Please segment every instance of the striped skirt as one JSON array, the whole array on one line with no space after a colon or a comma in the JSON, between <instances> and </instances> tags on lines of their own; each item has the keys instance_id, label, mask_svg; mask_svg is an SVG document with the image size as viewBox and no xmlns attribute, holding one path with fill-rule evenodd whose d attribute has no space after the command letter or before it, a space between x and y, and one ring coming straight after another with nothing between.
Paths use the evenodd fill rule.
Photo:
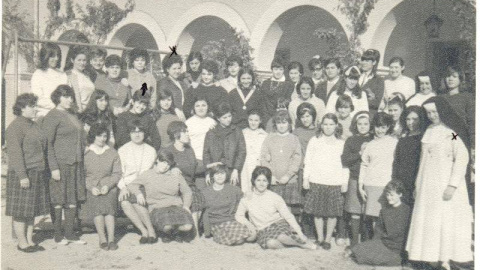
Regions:
<instances>
[{"instance_id":1,"label":"striped skirt","mask_svg":"<svg viewBox=\"0 0 480 270\"><path fill-rule=\"evenodd\" d=\"M285 185L272 185L270 186L270 190L271 190L279 195L283 198L287 205L303 204L302 203L303 199L302 201L301 189L299 185L299 183L296 178L295 181L292 181L293 179L290 181Z\"/></svg>"},{"instance_id":2,"label":"striped skirt","mask_svg":"<svg viewBox=\"0 0 480 270\"><path fill-rule=\"evenodd\" d=\"M169 207L153 209L150 213L150 216L153 226L159 231L163 230L164 227L168 225L176 225L193 224L193 219L191 214L187 211L181 207L177 206L169 206Z\"/></svg>"},{"instance_id":3,"label":"striped skirt","mask_svg":"<svg viewBox=\"0 0 480 270\"><path fill-rule=\"evenodd\" d=\"M86 200L86 186L85 179L83 162L78 162L71 165L63 164L59 164L60 176L60 180L58 181L51 178L49 184L51 203L53 205L75 205L79 202Z\"/></svg>"},{"instance_id":4,"label":"striped skirt","mask_svg":"<svg viewBox=\"0 0 480 270\"><path fill-rule=\"evenodd\" d=\"M217 243L224 245L235 245L241 241L246 239L250 236L250 232L246 226L234 220L232 221L228 221L217 224L211 226L211 231L213 235L213 240Z\"/></svg>"},{"instance_id":5,"label":"striped skirt","mask_svg":"<svg viewBox=\"0 0 480 270\"><path fill-rule=\"evenodd\" d=\"M276 239L282 234L288 236L299 243L304 245L304 241L302 241L287 222L287 221L283 219L276 222L261 230L257 234L257 242L262 248L266 249L268 240L272 239Z\"/></svg>"},{"instance_id":6,"label":"striped skirt","mask_svg":"<svg viewBox=\"0 0 480 270\"><path fill-rule=\"evenodd\" d=\"M190 187L192 191L192 203L190 208L192 212L197 212L202 211L205 206L205 200L199 188L198 189L196 185L191 185Z\"/></svg>"},{"instance_id":7,"label":"striped skirt","mask_svg":"<svg viewBox=\"0 0 480 270\"><path fill-rule=\"evenodd\" d=\"M341 193L341 186L334 186L311 183L310 186L310 190L306 197L306 200L304 209L307 214L312 214L316 217L338 217L343 215L344 201L343 197Z\"/></svg>"},{"instance_id":8,"label":"striped skirt","mask_svg":"<svg viewBox=\"0 0 480 270\"><path fill-rule=\"evenodd\" d=\"M50 202L46 174L46 170L28 169L27 174L31 186L27 189L23 189L20 185L20 180L14 171L10 169L7 173L6 194L6 215L21 218L31 218L50 213Z\"/></svg>"}]
</instances>

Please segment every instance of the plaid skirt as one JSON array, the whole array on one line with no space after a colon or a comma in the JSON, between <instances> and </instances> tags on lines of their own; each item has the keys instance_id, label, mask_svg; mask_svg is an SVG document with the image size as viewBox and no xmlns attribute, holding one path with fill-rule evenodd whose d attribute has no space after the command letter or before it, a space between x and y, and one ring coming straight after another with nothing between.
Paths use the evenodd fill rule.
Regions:
<instances>
[{"instance_id":1,"label":"plaid skirt","mask_svg":"<svg viewBox=\"0 0 480 270\"><path fill-rule=\"evenodd\" d=\"M30 182L30 186L27 190L20 187L20 180L14 171L10 169L7 173L6 194L6 215L21 218L31 218L50 213L50 202L48 190L47 179L45 170L29 169L27 171L27 175Z\"/></svg>"},{"instance_id":2,"label":"plaid skirt","mask_svg":"<svg viewBox=\"0 0 480 270\"><path fill-rule=\"evenodd\" d=\"M237 243L242 240L244 240L250 236L250 232L246 226L234 220L232 221L228 221L217 224L211 226L211 231L213 235L213 240L217 243L225 245L233 245Z\"/></svg>"},{"instance_id":3,"label":"plaid skirt","mask_svg":"<svg viewBox=\"0 0 480 270\"><path fill-rule=\"evenodd\" d=\"M354 256L355 261L359 264L363 264L379 266L397 266L401 265L402 261L402 257L400 253L392 250L386 247L380 239L374 239L365 242L359 243L352 247L352 252Z\"/></svg>"},{"instance_id":4,"label":"plaid skirt","mask_svg":"<svg viewBox=\"0 0 480 270\"><path fill-rule=\"evenodd\" d=\"M49 184L51 203L53 205L75 205L79 202L86 200L86 184L85 179L83 162L78 162L71 165L63 164L59 164L60 175L60 179L61 180L57 181L52 178L50 179Z\"/></svg>"},{"instance_id":5,"label":"plaid skirt","mask_svg":"<svg viewBox=\"0 0 480 270\"><path fill-rule=\"evenodd\" d=\"M150 213L150 216L153 226L159 231L163 230L164 227L168 225L176 225L193 224L193 219L191 214L187 211L181 207L177 206L169 206L169 207L153 209Z\"/></svg>"},{"instance_id":6,"label":"plaid skirt","mask_svg":"<svg viewBox=\"0 0 480 270\"><path fill-rule=\"evenodd\" d=\"M191 185L190 187L192 191L192 203L190 208L192 212L197 212L202 211L205 205L205 200L199 188L198 189L196 185Z\"/></svg>"},{"instance_id":7,"label":"plaid skirt","mask_svg":"<svg viewBox=\"0 0 480 270\"><path fill-rule=\"evenodd\" d=\"M312 214L316 217L339 217L343 215L344 201L343 197L341 193L341 186L334 186L311 183L310 186L310 191L307 195L304 209L307 214Z\"/></svg>"},{"instance_id":8,"label":"plaid skirt","mask_svg":"<svg viewBox=\"0 0 480 270\"><path fill-rule=\"evenodd\" d=\"M271 190L279 195L283 198L287 205L303 204L302 203L303 199L302 201L301 189L298 181L291 181L284 185L272 185L270 186L270 190Z\"/></svg>"},{"instance_id":9,"label":"plaid skirt","mask_svg":"<svg viewBox=\"0 0 480 270\"><path fill-rule=\"evenodd\" d=\"M364 213L364 203L359 193L358 188L358 180L356 179L350 179L348 185L348 189L345 200L345 205L344 209L347 213L360 215Z\"/></svg>"},{"instance_id":10,"label":"plaid skirt","mask_svg":"<svg viewBox=\"0 0 480 270\"><path fill-rule=\"evenodd\" d=\"M283 219L276 222L261 230L257 234L257 242L262 248L267 249L267 241L271 239L276 239L282 234L286 235L301 244L305 244L298 236L291 227L286 220Z\"/></svg>"}]
</instances>

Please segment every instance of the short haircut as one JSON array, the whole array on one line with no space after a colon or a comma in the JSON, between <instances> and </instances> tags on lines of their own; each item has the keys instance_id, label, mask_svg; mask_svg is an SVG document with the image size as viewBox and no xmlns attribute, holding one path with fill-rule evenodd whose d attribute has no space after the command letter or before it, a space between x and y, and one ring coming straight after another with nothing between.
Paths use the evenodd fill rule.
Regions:
<instances>
[{"instance_id":1,"label":"short haircut","mask_svg":"<svg viewBox=\"0 0 480 270\"><path fill-rule=\"evenodd\" d=\"M204 70L208 70L206 71L213 73L215 75L217 75L219 71L218 65L215 61L211 60L206 60L201 63L200 70L206 69Z\"/></svg>"},{"instance_id":2,"label":"short haircut","mask_svg":"<svg viewBox=\"0 0 480 270\"><path fill-rule=\"evenodd\" d=\"M37 96L31 93L25 93L20 95L16 98L15 103L13 107L13 114L17 116L21 116L22 114L22 109L27 108L25 107L30 106L32 107L36 105L38 100Z\"/></svg>"},{"instance_id":3,"label":"short haircut","mask_svg":"<svg viewBox=\"0 0 480 270\"><path fill-rule=\"evenodd\" d=\"M386 126L388 127L388 129L386 133L388 135L392 133L393 131L394 125L394 121L392 116L384 112L379 112L374 115L372 123L373 127L377 127Z\"/></svg>"},{"instance_id":4,"label":"short haircut","mask_svg":"<svg viewBox=\"0 0 480 270\"><path fill-rule=\"evenodd\" d=\"M310 97L313 96L315 89L315 84L312 79L311 77L302 76L297 84L295 88L298 95L300 95L300 89L302 84L306 84L310 85L311 89Z\"/></svg>"},{"instance_id":5,"label":"short haircut","mask_svg":"<svg viewBox=\"0 0 480 270\"><path fill-rule=\"evenodd\" d=\"M166 162L170 167L171 168L175 166L176 164L173 153L172 153L162 149L157 152L157 160L161 162Z\"/></svg>"},{"instance_id":6,"label":"short haircut","mask_svg":"<svg viewBox=\"0 0 480 270\"><path fill-rule=\"evenodd\" d=\"M260 117L261 120L263 116L261 112L260 111L260 110L254 108L254 109L249 110L248 112L248 116L252 115L256 115Z\"/></svg>"},{"instance_id":7,"label":"short haircut","mask_svg":"<svg viewBox=\"0 0 480 270\"><path fill-rule=\"evenodd\" d=\"M39 54L39 63L38 68L42 70L46 70L50 67L49 66L48 62L51 57L53 57L57 56L58 58L57 65L56 63L56 68L60 68L61 66L62 55L60 47L56 44L52 43L46 43L44 44L43 44Z\"/></svg>"},{"instance_id":8,"label":"short haircut","mask_svg":"<svg viewBox=\"0 0 480 270\"><path fill-rule=\"evenodd\" d=\"M328 113L323 116L318 129L317 132L317 137L319 137L322 133L323 135L323 131L321 126L326 119L328 119L334 121L337 126L334 132L334 136L338 139L340 139L343 133L343 128L341 124L340 122L339 124L338 117L333 113Z\"/></svg>"},{"instance_id":9,"label":"short haircut","mask_svg":"<svg viewBox=\"0 0 480 270\"><path fill-rule=\"evenodd\" d=\"M445 74L443 80L444 78L444 82L445 88L447 88L446 85L447 85L445 81L447 77L451 76L452 74L457 73L459 77L460 82L459 91L462 92L466 91L467 89L465 72L464 71L460 66L456 65L451 65L446 68ZM446 89L442 92L448 92L448 89Z\"/></svg>"},{"instance_id":10,"label":"short haircut","mask_svg":"<svg viewBox=\"0 0 480 270\"><path fill-rule=\"evenodd\" d=\"M223 164L219 164L214 166L208 170L208 173L211 179L213 180L214 175L218 173L223 173L227 174L228 173L227 168L227 166Z\"/></svg>"},{"instance_id":11,"label":"short haircut","mask_svg":"<svg viewBox=\"0 0 480 270\"><path fill-rule=\"evenodd\" d=\"M403 58L396 56L394 57L392 57L389 62L389 66L394 63L396 63L396 62L400 64L400 66L404 67L405 65Z\"/></svg>"},{"instance_id":12,"label":"short haircut","mask_svg":"<svg viewBox=\"0 0 480 270\"><path fill-rule=\"evenodd\" d=\"M207 111L211 111L211 109L208 101L205 95L197 95L194 99L192 111L193 111L193 114L197 114L195 112L195 104L200 101L204 101L207 105Z\"/></svg>"},{"instance_id":13,"label":"short haircut","mask_svg":"<svg viewBox=\"0 0 480 270\"><path fill-rule=\"evenodd\" d=\"M135 91L135 92L132 98L134 102L138 101L147 105L150 103L150 95L147 91L144 96L143 94L143 90L140 89L140 90Z\"/></svg>"},{"instance_id":14,"label":"short haircut","mask_svg":"<svg viewBox=\"0 0 480 270\"><path fill-rule=\"evenodd\" d=\"M338 111L339 108L350 108L352 112L353 110L354 112L354 107L353 102L351 97L345 94L341 95L340 95L337 100L335 105L335 109Z\"/></svg>"},{"instance_id":15,"label":"short haircut","mask_svg":"<svg viewBox=\"0 0 480 270\"><path fill-rule=\"evenodd\" d=\"M257 166L252 173L251 181L252 185L252 190L255 186L255 181L259 176L264 175L266 178L268 182L268 188L270 188L272 179L272 174L271 170L267 167L261 166Z\"/></svg>"},{"instance_id":16,"label":"short haircut","mask_svg":"<svg viewBox=\"0 0 480 270\"><path fill-rule=\"evenodd\" d=\"M342 74L343 70L342 72L342 66L340 60L337 58L327 58L329 59L325 60L324 65L325 69L329 64L333 64L332 63L340 70L340 74Z\"/></svg>"},{"instance_id":17,"label":"short haircut","mask_svg":"<svg viewBox=\"0 0 480 270\"><path fill-rule=\"evenodd\" d=\"M397 180L392 180L385 186L384 190L385 194L387 193L394 192L401 195L405 194L406 189L405 188L402 182L401 182Z\"/></svg>"},{"instance_id":18,"label":"short haircut","mask_svg":"<svg viewBox=\"0 0 480 270\"><path fill-rule=\"evenodd\" d=\"M190 62L196 59L201 63L203 62L203 57L201 53L202 52L197 51L193 51L188 55L187 62L186 60L187 64L186 66L187 70L188 73L192 72L190 65Z\"/></svg>"},{"instance_id":19,"label":"short haircut","mask_svg":"<svg viewBox=\"0 0 480 270\"><path fill-rule=\"evenodd\" d=\"M374 49L368 49L362 54L361 59L362 60L369 60L376 63L373 67L373 71L372 69L373 74L376 74L377 68L379 64L380 58L380 53L378 50Z\"/></svg>"},{"instance_id":20,"label":"short haircut","mask_svg":"<svg viewBox=\"0 0 480 270\"><path fill-rule=\"evenodd\" d=\"M107 57L107 51L105 49L101 48L92 48L90 51L90 53L89 58L92 59L98 57L100 57L104 59Z\"/></svg>"},{"instance_id":21,"label":"short haircut","mask_svg":"<svg viewBox=\"0 0 480 270\"><path fill-rule=\"evenodd\" d=\"M315 66L320 65L322 68L323 66L322 59L320 58L313 58L309 61L308 66L310 71L314 71L315 67Z\"/></svg>"},{"instance_id":22,"label":"short haircut","mask_svg":"<svg viewBox=\"0 0 480 270\"><path fill-rule=\"evenodd\" d=\"M127 124L127 129L129 133L131 133L138 129L143 132L145 133L146 132L146 128L140 120L141 119L136 119L129 121Z\"/></svg>"},{"instance_id":23,"label":"short haircut","mask_svg":"<svg viewBox=\"0 0 480 270\"><path fill-rule=\"evenodd\" d=\"M75 94L73 88L68 85L65 84L61 84L63 85L59 85L52 93L51 96L51 100L55 105L56 107L60 102L60 97L72 97L72 98L75 103Z\"/></svg>"},{"instance_id":24,"label":"short haircut","mask_svg":"<svg viewBox=\"0 0 480 270\"><path fill-rule=\"evenodd\" d=\"M221 118L223 116L228 113L232 113L233 111L231 105L227 102L221 102L215 109L214 114L217 119Z\"/></svg>"},{"instance_id":25,"label":"short haircut","mask_svg":"<svg viewBox=\"0 0 480 270\"><path fill-rule=\"evenodd\" d=\"M240 82L240 79L242 75L246 74L246 73L251 75L252 79L252 84L255 84L256 78L255 72L250 68L241 68L237 76L238 82Z\"/></svg>"},{"instance_id":26,"label":"short haircut","mask_svg":"<svg viewBox=\"0 0 480 270\"><path fill-rule=\"evenodd\" d=\"M107 137L107 144L110 138L110 131L106 125L102 123L93 123L90 128L89 133L88 131L87 142L89 144L93 144L95 140L96 137L101 135L104 133L106 133Z\"/></svg>"},{"instance_id":27,"label":"short haircut","mask_svg":"<svg viewBox=\"0 0 480 270\"><path fill-rule=\"evenodd\" d=\"M353 80L358 80L360 78L361 74L361 73L360 69L356 66L350 66L345 70L344 75L346 78L355 79Z\"/></svg>"},{"instance_id":28,"label":"short haircut","mask_svg":"<svg viewBox=\"0 0 480 270\"><path fill-rule=\"evenodd\" d=\"M301 63L297 61L293 61L288 64L287 70L290 71L293 69L298 69L300 74L303 74L304 73L304 69L302 64Z\"/></svg>"},{"instance_id":29,"label":"short haircut","mask_svg":"<svg viewBox=\"0 0 480 270\"><path fill-rule=\"evenodd\" d=\"M226 62L226 66L228 67L234 64L235 63L237 63L241 68L243 65L243 61L241 57L237 55L231 55L227 58Z\"/></svg>"},{"instance_id":30,"label":"short haircut","mask_svg":"<svg viewBox=\"0 0 480 270\"><path fill-rule=\"evenodd\" d=\"M115 54L110 54L105 60L105 67L107 67L107 68L111 66L117 65L121 67L122 67L122 65L123 61L121 57Z\"/></svg>"},{"instance_id":31,"label":"short haircut","mask_svg":"<svg viewBox=\"0 0 480 270\"><path fill-rule=\"evenodd\" d=\"M309 127L305 127L302 122L301 119L304 115L308 113L309 114L312 116L312 123L315 124L316 122L317 113L315 107L311 104L307 102L303 102L297 107L296 116L296 127L300 127L307 128Z\"/></svg>"},{"instance_id":32,"label":"short haircut","mask_svg":"<svg viewBox=\"0 0 480 270\"><path fill-rule=\"evenodd\" d=\"M163 61L162 66L163 69L165 74L168 75L168 69L173 66L173 65L178 63L181 67L183 65L183 61L181 57L178 55L174 55L170 57L165 57Z\"/></svg>"},{"instance_id":33,"label":"short haircut","mask_svg":"<svg viewBox=\"0 0 480 270\"><path fill-rule=\"evenodd\" d=\"M274 58L271 64L271 68L273 71L273 68L281 68L285 69L286 64L284 60L281 58Z\"/></svg>"},{"instance_id":34,"label":"short haircut","mask_svg":"<svg viewBox=\"0 0 480 270\"><path fill-rule=\"evenodd\" d=\"M147 66L150 62L150 57L146 49L135 48L129 52L129 63L133 68L133 64L134 62L137 58L142 57L146 60L145 61Z\"/></svg>"},{"instance_id":35,"label":"short haircut","mask_svg":"<svg viewBox=\"0 0 480 270\"><path fill-rule=\"evenodd\" d=\"M360 111L356 113L353 118L350 127L350 131L351 131L353 135L358 135L359 133L358 129L357 124L360 119L367 119L370 125L370 132L372 128L370 115L368 111Z\"/></svg>"},{"instance_id":36,"label":"short haircut","mask_svg":"<svg viewBox=\"0 0 480 270\"><path fill-rule=\"evenodd\" d=\"M426 112L425 108L422 106L417 106L413 105L415 106L410 106L405 109L402 113L399 120L401 126L403 130L408 132L409 132L406 123L406 119L409 114L413 112L417 114L419 118L419 128L422 134L424 133L428 126L429 122Z\"/></svg>"},{"instance_id":37,"label":"short haircut","mask_svg":"<svg viewBox=\"0 0 480 270\"><path fill-rule=\"evenodd\" d=\"M174 121L170 123L167 128L167 133L171 141L175 142L174 141L180 138L180 134L183 132L186 132L187 128L186 124L184 122L178 121Z\"/></svg>"},{"instance_id":38,"label":"short haircut","mask_svg":"<svg viewBox=\"0 0 480 270\"><path fill-rule=\"evenodd\" d=\"M288 124L291 129L292 121L289 115L288 111L284 110L280 110L276 112L272 119L274 129L277 130L277 124L280 123L287 122Z\"/></svg>"},{"instance_id":39,"label":"short haircut","mask_svg":"<svg viewBox=\"0 0 480 270\"><path fill-rule=\"evenodd\" d=\"M405 110L405 99L403 94L396 92L395 91L395 95L391 97L392 98L388 100L388 106L393 105L397 105L401 107L403 111L404 108Z\"/></svg>"}]
</instances>

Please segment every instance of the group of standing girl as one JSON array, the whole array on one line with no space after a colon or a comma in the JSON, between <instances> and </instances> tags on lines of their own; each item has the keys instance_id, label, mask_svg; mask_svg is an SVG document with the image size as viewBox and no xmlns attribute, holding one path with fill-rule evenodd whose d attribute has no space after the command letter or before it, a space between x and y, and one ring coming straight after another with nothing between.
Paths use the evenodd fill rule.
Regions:
<instances>
[{"instance_id":1,"label":"group of standing girl","mask_svg":"<svg viewBox=\"0 0 480 270\"><path fill-rule=\"evenodd\" d=\"M34 216L51 213L57 244L83 243L75 229L80 222L93 221L99 235L99 247L110 251L118 248L114 233L115 218L120 208L141 233L140 244L153 244L160 238L164 242L191 242L200 232L221 244L235 245L256 240L264 248L281 248L287 246L330 250L334 234L337 246L350 244L345 253L360 263L392 265L401 263L403 251L408 251L410 261L442 262L446 268L450 260L463 263L472 259L470 244L472 215L468 194L470 185L474 142L474 99L464 88L465 76L459 67L448 67L442 86L435 85L435 78L424 71L413 80L403 75L405 64L399 56L389 60L390 74L385 80L375 73L381 55L375 50L368 50L363 54L359 65L343 69L338 59L311 58L308 65L313 77L304 76L303 64L274 59L271 65L272 77L258 85L254 71L243 66L242 58L232 55L227 60L224 80L216 80L220 71L217 62L203 59L201 53L193 52L187 58L187 72L182 72L183 60L178 56L166 57L162 63L165 77L158 81L146 69L151 59L145 50L133 49L129 55L131 69L124 71L121 57L98 49L90 51L80 47L72 47L67 57L68 75L59 70L62 51L55 44L45 44L40 51L40 64L32 79L32 93L19 95L14 106L15 119L7 130L9 173L7 188L7 215L13 216L15 231L19 238L18 250L35 253L44 249L32 241ZM458 134L457 140L451 140L451 133Z\"/></svg>"}]
</instances>

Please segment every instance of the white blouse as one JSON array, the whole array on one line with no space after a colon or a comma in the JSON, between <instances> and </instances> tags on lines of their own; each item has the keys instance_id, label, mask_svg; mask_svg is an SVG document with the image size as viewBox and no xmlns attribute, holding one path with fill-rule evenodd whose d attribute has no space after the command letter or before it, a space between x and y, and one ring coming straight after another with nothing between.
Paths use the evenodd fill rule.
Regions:
<instances>
[{"instance_id":1,"label":"white blouse","mask_svg":"<svg viewBox=\"0 0 480 270\"><path fill-rule=\"evenodd\" d=\"M59 85L64 84L68 84L68 78L65 72L50 68L45 71L38 68L33 74L31 80L31 92L38 96L38 100L37 104L38 108L38 112L37 116L45 116L51 109L56 108L54 104L51 100L51 94Z\"/></svg>"},{"instance_id":2,"label":"white blouse","mask_svg":"<svg viewBox=\"0 0 480 270\"><path fill-rule=\"evenodd\" d=\"M209 117L201 118L195 115L186 120L185 124L187 125L189 133L190 140L190 144L195 154L197 160L203 160L203 151L205 138L208 131L217 125L215 120Z\"/></svg>"}]
</instances>

